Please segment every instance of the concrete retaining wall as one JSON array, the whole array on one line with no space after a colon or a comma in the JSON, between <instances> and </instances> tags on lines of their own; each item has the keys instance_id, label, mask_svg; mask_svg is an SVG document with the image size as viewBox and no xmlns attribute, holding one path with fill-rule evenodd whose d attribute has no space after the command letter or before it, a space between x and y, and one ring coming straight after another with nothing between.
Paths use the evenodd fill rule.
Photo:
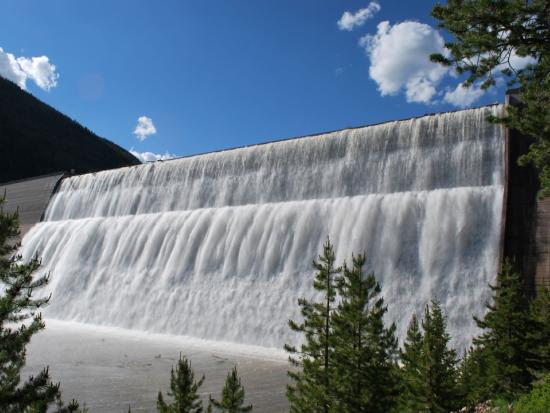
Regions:
<instances>
[{"instance_id":1,"label":"concrete retaining wall","mask_svg":"<svg viewBox=\"0 0 550 413\"><path fill-rule=\"evenodd\" d=\"M52 174L6 183L0 183L0 196L6 193L6 201L4 205L4 210L8 212L13 212L19 209L19 214L21 237L35 224L40 221L45 211L50 198L59 182L65 173L60 172Z\"/></svg>"}]
</instances>

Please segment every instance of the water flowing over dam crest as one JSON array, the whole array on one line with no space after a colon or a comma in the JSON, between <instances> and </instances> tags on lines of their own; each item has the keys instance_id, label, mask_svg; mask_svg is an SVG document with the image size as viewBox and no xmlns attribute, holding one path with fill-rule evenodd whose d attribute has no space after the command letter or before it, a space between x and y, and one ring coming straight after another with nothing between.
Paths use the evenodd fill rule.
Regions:
<instances>
[{"instance_id":1,"label":"water flowing over dam crest","mask_svg":"<svg viewBox=\"0 0 550 413\"><path fill-rule=\"evenodd\" d=\"M286 342L297 342L286 321L299 316L298 297L314 297L311 262L318 254L328 235L334 244L338 261L350 260L352 252L366 252L368 268L381 283L388 310L388 321L397 321L399 337L403 339L410 317L434 297L441 301L448 315L448 323L455 345L464 349L476 331L471 315L481 315L490 293L487 284L495 280L500 258L504 185L504 127L487 122L487 116L501 114L504 106L498 105L353 129L68 178L64 180L48 206L44 221L33 227L23 240L23 256L41 255L44 270L51 272L52 303L44 310L46 317L280 348Z\"/></svg>"}]
</instances>

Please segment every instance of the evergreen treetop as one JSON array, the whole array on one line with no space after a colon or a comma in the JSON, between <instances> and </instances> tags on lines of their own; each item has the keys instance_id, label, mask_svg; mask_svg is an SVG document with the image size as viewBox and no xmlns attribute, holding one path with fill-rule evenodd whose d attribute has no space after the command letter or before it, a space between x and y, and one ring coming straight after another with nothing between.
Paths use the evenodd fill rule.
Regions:
<instances>
[{"instance_id":1,"label":"evergreen treetop","mask_svg":"<svg viewBox=\"0 0 550 413\"><path fill-rule=\"evenodd\" d=\"M429 413L442 412L448 412L458 407L457 402L457 370L458 358L455 350L449 347L450 337L446 328L446 319L439 303L440 302L433 300L431 306L426 306L422 322L422 326L424 333L423 348L424 358L424 373L427 386L426 399Z\"/></svg>"},{"instance_id":2,"label":"evergreen treetop","mask_svg":"<svg viewBox=\"0 0 550 413\"><path fill-rule=\"evenodd\" d=\"M335 309L335 301L337 293L336 276L342 270L335 266L335 256L332 245L328 239L323 246L323 251L318 260L313 260L313 266L317 271L314 281L314 288L322 294L322 301L316 302L311 302L304 298L299 299L298 303L301 308L302 322L289 321L289 328L298 333L303 334L305 342L298 347L290 345L285 345L285 349L292 355L289 357L290 363L302 370L289 371L288 374L292 381L287 387L287 396L290 401L290 412L320 412L327 413L334 410L332 381L334 377L334 363L332 359L334 351L334 338L332 320L332 315Z\"/></svg>"},{"instance_id":3,"label":"evergreen treetop","mask_svg":"<svg viewBox=\"0 0 550 413\"><path fill-rule=\"evenodd\" d=\"M342 275L338 280L338 290L341 300L333 317L335 344L334 354L335 370L337 377L334 386L336 390L337 408L338 412L390 412L396 405L398 393L398 368L396 363L397 343L394 324L387 328L383 320L387 310L381 295L381 289L373 274L364 275L365 256L360 254L352 258L353 265L350 269L345 263L342 269Z\"/></svg>"},{"instance_id":4,"label":"evergreen treetop","mask_svg":"<svg viewBox=\"0 0 550 413\"><path fill-rule=\"evenodd\" d=\"M245 391L237 372L237 368L235 365L230 373L228 373L224 387L222 391L222 397L220 401L218 401L210 397L210 403L222 413L243 413L252 411L252 405L244 405L245 395Z\"/></svg>"},{"instance_id":5,"label":"evergreen treetop","mask_svg":"<svg viewBox=\"0 0 550 413\"><path fill-rule=\"evenodd\" d=\"M403 390L400 399L400 404L405 412L420 412L425 410L426 404L424 397L425 393L422 370L424 365L423 356L423 344L424 338L416 314L413 314L407 330L406 337L400 355L402 366L402 370Z\"/></svg>"},{"instance_id":6,"label":"evergreen treetop","mask_svg":"<svg viewBox=\"0 0 550 413\"><path fill-rule=\"evenodd\" d=\"M540 359L537 353L537 348L527 339L534 326L530 316L528 300L523 290L523 282L520 275L515 271L511 262L507 260L498 276L497 285L490 287L493 292L492 303L487 305L487 312L483 319L474 318L479 328L483 330L482 334L474 339L474 344L485 358L487 363L485 375L486 386L493 395L502 397L508 400L513 400L516 396L529 390L534 377L534 372L540 368Z\"/></svg>"},{"instance_id":7,"label":"evergreen treetop","mask_svg":"<svg viewBox=\"0 0 550 413\"><path fill-rule=\"evenodd\" d=\"M204 375L200 380L196 381L194 377L194 372L190 362L184 357L180 355L176 368L172 367L171 371L170 386L171 391L166 394L174 399L172 403L166 403L161 391L159 391L157 401L157 408L160 413L203 413L203 403L199 396L198 391L204 380Z\"/></svg>"},{"instance_id":8,"label":"evergreen treetop","mask_svg":"<svg viewBox=\"0 0 550 413\"><path fill-rule=\"evenodd\" d=\"M458 360L455 350L449 347L450 337L446 329L446 320L440 305L437 301L432 301L431 305L426 305L420 327L415 315L411 318L402 353L402 375L405 389L401 399L401 410L408 412L418 412L441 413L451 411L459 407L457 380L458 376L457 369Z\"/></svg>"}]
</instances>

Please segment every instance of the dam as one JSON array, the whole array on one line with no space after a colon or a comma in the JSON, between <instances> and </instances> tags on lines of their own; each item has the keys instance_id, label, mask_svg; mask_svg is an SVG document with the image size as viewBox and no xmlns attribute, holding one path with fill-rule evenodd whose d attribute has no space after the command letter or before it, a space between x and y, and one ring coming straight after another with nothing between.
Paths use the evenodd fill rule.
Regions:
<instances>
[{"instance_id":1,"label":"dam","mask_svg":"<svg viewBox=\"0 0 550 413\"><path fill-rule=\"evenodd\" d=\"M281 349L285 343L297 343L286 322L299 317L298 297L314 298L312 261L328 236L334 244L338 262L351 259L351 253L366 252L368 271L374 272L388 307L388 321L395 321L402 340L411 315L420 312L429 299L439 299L448 316L448 323L453 345L464 350L477 332L471 315L482 315L503 254L506 183L506 129L487 120L488 115L501 115L504 104L426 116L165 161L65 178L60 182L41 220L26 233L20 250L24 257L41 256L43 270L52 274L47 293L52 293L51 303L44 311L45 318L133 330L193 337L210 341Z\"/></svg>"}]
</instances>

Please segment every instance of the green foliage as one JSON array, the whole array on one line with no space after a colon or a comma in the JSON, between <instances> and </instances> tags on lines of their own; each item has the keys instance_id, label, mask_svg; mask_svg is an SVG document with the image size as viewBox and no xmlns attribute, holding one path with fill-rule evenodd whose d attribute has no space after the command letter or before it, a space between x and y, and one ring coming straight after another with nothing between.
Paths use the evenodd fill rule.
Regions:
<instances>
[{"instance_id":1,"label":"green foliage","mask_svg":"<svg viewBox=\"0 0 550 413\"><path fill-rule=\"evenodd\" d=\"M85 405L81 409L78 402L74 399L67 405L63 402L61 398L59 397L56 402L56 408L55 413L88 413L88 410ZM37 413L45 413L49 411L47 406L42 405L34 409L30 409L30 412Z\"/></svg>"},{"instance_id":2,"label":"green foliage","mask_svg":"<svg viewBox=\"0 0 550 413\"><path fill-rule=\"evenodd\" d=\"M358 255L353 258L353 266L350 270L344 263L341 276L338 281L338 290L342 300L333 316L334 336L334 360L337 379L334 385L336 396L335 406L338 412L388 412L395 408L399 389L398 367L396 363L397 349L397 340L395 336L395 324L386 329L383 318L387 310L382 297L380 297L381 289L373 274L363 275L365 260L364 255Z\"/></svg>"},{"instance_id":3,"label":"green foliage","mask_svg":"<svg viewBox=\"0 0 550 413\"><path fill-rule=\"evenodd\" d=\"M427 385L426 399L429 412L446 412L457 407L456 393L457 369L458 360L455 350L449 348L450 335L446 332L446 320L438 301L432 301L431 309L427 305L422 323L424 334L423 346L425 382Z\"/></svg>"},{"instance_id":4,"label":"green foliage","mask_svg":"<svg viewBox=\"0 0 550 413\"><path fill-rule=\"evenodd\" d=\"M520 164L532 164L538 169L541 186L541 196L550 195L550 44L548 40L550 36L550 7L547 0L448 0L445 5L437 4L431 13L439 22L439 26L449 31L454 37L454 41L445 44L450 51L449 57L438 54L431 56L432 60L441 64L454 67L458 74L467 74L466 87L479 82L482 88L488 88L496 84L494 72L498 71L508 78L510 87L518 87L524 105L510 108L507 115L497 120L537 140L527 154L520 159ZM521 70L513 66L515 56L530 58L533 64Z\"/></svg>"},{"instance_id":5,"label":"green foliage","mask_svg":"<svg viewBox=\"0 0 550 413\"><path fill-rule=\"evenodd\" d=\"M15 241L18 234L18 214L5 213L3 209L4 198L0 198L0 282L2 290L0 297L0 411L5 413L40 412L52 411L55 406L58 413L79 411L78 403L73 400L67 407L63 404L58 384L51 383L48 368L44 368L41 372L25 381L21 382L21 372L26 360L26 347L33 335L45 328L39 309L46 305L50 298L33 298L33 292L47 284L48 276L35 278L35 274L40 265L39 260L35 258L24 264L16 254L18 245Z\"/></svg>"},{"instance_id":6,"label":"green foliage","mask_svg":"<svg viewBox=\"0 0 550 413\"><path fill-rule=\"evenodd\" d=\"M493 409L491 413L510 413L510 403L507 401L503 399L497 399L491 402L491 404L492 409Z\"/></svg>"},{"instance_id":7,"label":"green foliage","mask_svg":"<svg viewBox=\"0 0 550 413\"><path fill-rule=\"evenodd\" d=\"M171 392L166 393L175 400L170 404L165 402L161 391L159 391L157 401L157 408L160 413L203 413L203 404L198 394L198 390L204 381L204 375L199 381L195 381L194 374L191 364L186 358L180 355L175 371L173 367L171 371L170 386Z\"/></svg>"},{"instance_id":8,"label":"green foliage","mask_svg":"<svg viewBox=\"0 0 550 413\"><path fill-rule=\"evenodd\" d=\"M473 406L482 401L493 399L494 395L491 386L486 379L490 357L487 353L484 348L478 347L471 347L462 359L459 370L459 393L467 406Z\"/></svg>"},{"instance_id":9,"label":"green foliage","mask_svg":"<svg viewBox=\"0 0 550 413\"><path fill-rule=\"evenodd\" d=\"M210 398L210 403L222 413L243 413L252 411L252 405L244 405L245 392L237 373L237 367L235 366L230 373L229 372L222 392L222 397L220 401Z\"/></svg>"},{"instance_id":10,"label":"green foliage","mask_svg":"<svg viewBox=\"0 0 550 413\"><path fill-rule=\"evenodd\" d=\"M537 292L535 299L530 303L530 316L532 324L532 328L527 337L527 340L534 349L536 354L536 358L540 363L536 372L538 374L547 373L550 369L550 293L547 288L541 287Z\"/></svg>"},{"instance_id":11,"label":"green foliage","mask_svg":"<svg viewBox=\"0 0 550 413\"><path fill-rule=\"evenodd\" d=\"M289 360L300 370L288 372L294 382L286 388L292 412L390 412L396 407L400 388L399 371L397 363L397 341L395 337L395 325L385 326L384 319L387 309L380 294L381 289L373 274L364 275L365 256L361 255L354 256L351 269L346 264L341 268L335 266L335 258L332 244L328 240L323 247L323 253L313 265L317 271L314 281L314 288L324 294L321 302L310 302L304 299L299 300L303 318L302 324L289 321L290 329L304 335L305 342L298 351L294 346L284 346L292 355ZM339 304L334 303L339 298Z\"/></svg>"},{"instance_id":12,"label":"green foliage","mask_svg":"<svg viewBox=\"0 0 550 413\"><path fill-rule=\"evenodd\" d=\"M495 84L494 71L497 70L510 77L519 74L513 64L514 55L522 57L530 57L537 61L549 51L548 39L550 35L550 23L547 18L548 14L548 3L544 0L449 0L444 4L437 4L432 11L432 15L439 20L439 26L447 30L455 37L455 41L446 43L446 48L450 50L450 56L433 55L431 59L446 65L453 65L459 74L468 74L467 86L477 81L483 81L482 87L486 88Z\"/></svg>"},{"instance_id":13,"label":"green foliage","mask_svg":"<svg viewBox=\"0 0 550 413\"><path fill-rule=\"evenodd\" d=\"M117 145L96 135L76 122L40 101L17 85L0 76L0 149L0 182L2 182L73 169L81 173L138 164L138 160L131 154Z\"/></svg>"},{"instance_id":14,"label":"green foliage","mask_svg":"<svg viewBox=\"0 0 550 413\"><path fill-rule=\"evenodd\" d=\"M460 370L460 389L468 405L473 406L478 403L490 399L500 398L508 402L529 391L534 381L550 369L550 295L545 288L540 289L535 299L530 304L523 290L522 278L514 269L510 261L505 261L501 272L499 273L496 286L490 286L493 292L492 304L487 306L488 310L483 320L475 319L479 327L483 329L482 335L474 339L474 345L463 359Z\"/></svg>"},{"instance_id":15,"label":"green foliage","mask_svg":"<svg viewBox=\"0 0 550 413\"><path fill-rule=\"evenodd\" d=\"M540 196L544 197L550 195L550 55L541 59L536 67L527 69L518 75L522 102L520 106L508 108L508 115L502 119L506 125L517 130L526 135L536 138L534 143L530 146L529 151L517 160L520 165L532 164L538 171L539 179L541 185Z\"/></svg>"},{"instance_id":16,"label":"green foliage","mask_svg":"<svg viewBox=\"0 0 550 413\"><path fill-rule=\"evenodd\" d=\"M505 261L501 272L499 273L496 286L489 286L493 292L492 304L487 306L488 311L482 320L474 317L477 324L483 331L482 335L474 339L474 345L484 366L476 366L479 370L480 379L485 383L483 387L494 397L498 396L510 401L518 395L528 391L534 378L534 372L541 367L540 359L537 353L537 346L529 342L527 338L535 327L530 316L528 301L523 291L523 285L521 277L514 269L510 261Z\"/></svg>"},{"instance_id":17,"label":"green foliage","mask_svg":"<svg viewBox=\"0 0 550 413\"><path fill-rule=\"evenodd\" d=\"M317 271L314 282L314 288L323 294L323 300L319 302L311 302L302 297L298 302L303 320L300 324L290 320L289 325L293 331L303 334L305 341L299 348L289 345L285 345L285 349L292 354L289 359L294 366L302 368L298 371L289 371L289 376L293 383L287 386L287 395L290 405L290 412L325 412L334 411L334 387L332 381L335 375L333 358L334 352L334 338L332 316L335 309L335 299L337 294L336 275L342 272L340 268L335 267L335 257L332 245L328 239L323 247L323 253L318 260L313 260L313 266Z\"/></svg>"},{"instance_id":18,"label":"green foliage","mask_svg":"<svg viewBox=\"0 0 550 413\"><path fill-rule=\"evenodd\" d=\"M404 343L404 347L401 354L403 389L400 399L400 405L403 411L410 412L420 412L425 409L424 392L424 379L421 373L423 370L423 336L416 314L413 315L409 324L406 337Z\"/></svg>"},{"instance_id":19,"label":"green foliage","mask_svg":"<svg viewBox=\"0 0 550 413\"><path fill-rule=\"evenodd\" d=\"M403 411L418 412L448 412L457 408L459 404L457 380L458 376L457 368L458 360L454 349L449 348L450 337L446 330L446 320L440 305L437 301L432 301L431 308L427 304L421 324L422 332L414 315L411 321L408 330L402 354L403 367L402 372L405 385L405 389L402 399Z\"/></svg>"},{"instance_id":20,"label":"green foliage","mask_svg":"<svg viewBox=\"0 0 550 413\"><path fill-rule=\"evenodd\" d=\"M550 412L550 375L547 375L542 382L534 386L531 392L519 398L519 400L514 405L514 413L545 413Z\"/></svg>"}]
</instances>

